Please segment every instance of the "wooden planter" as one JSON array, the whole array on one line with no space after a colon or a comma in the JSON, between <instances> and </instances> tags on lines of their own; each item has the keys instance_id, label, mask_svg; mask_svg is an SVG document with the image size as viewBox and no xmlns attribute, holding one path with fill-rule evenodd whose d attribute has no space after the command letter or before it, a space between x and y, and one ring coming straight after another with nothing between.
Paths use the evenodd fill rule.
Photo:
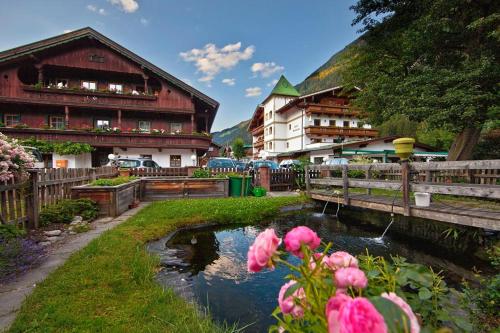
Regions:
<instances>
[{"instance_id":1,"label":"wooden planter","mask_svg":"<svg viewBox=\"0 0 500 333\"><path fill-rule=\"evenodd\" d=\"M148 201L155 200L161 200L173 198L207 198L228 197L229 179L207 178L143 178L141 186L142 200Z\"/></svg>"},{"instance_id":2,"label":"wooden planter","mask_svg":"<svg viewBox=\"0 0 500 333\"><path fill-rule=\"evenodd\" d=\"M141 180L137 179L127 183L116 186L95 186L87 185L72 187L72 199L87 198L97 202L100 210L99 215L104 216L116 217L135 205L139 201L140 195L140 188Z\"/></svg>"}]
</instances>

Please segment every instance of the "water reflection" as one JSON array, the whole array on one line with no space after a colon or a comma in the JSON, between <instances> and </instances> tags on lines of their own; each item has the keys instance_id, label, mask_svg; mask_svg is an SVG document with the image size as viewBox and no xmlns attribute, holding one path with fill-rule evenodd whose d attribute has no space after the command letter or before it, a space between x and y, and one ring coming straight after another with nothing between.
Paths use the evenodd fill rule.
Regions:
<instances>
[{"instance_id":1,"label":"water reflection","mask_svg":"<svg viewBox=\"0 0 500 333\"><path fill-rule=\"evenodd\" d=\"M289 270L283 267L257 274L249 274L246 270L246 258L247 250L259 232L269 227L274 228L280 237L296 225L305 225L316 231L325 242L334 242L332 251L343 250L357 255L366 253L367 248L372 255L388 257L396 254L405 257L410 261L432 266L439 270L445 270L449 279L458 279L469 274L474 261L464 256L455 256L434 250L421 242L415 242L409 239L403 241L392 239L387 236L380 240L380 231L367 230L355 225L349 225L327 216L318 216L308 213L275 219L270 222L254 226L234 226L211 227L180 231L167 241L162 240L149 244L149 249L158 254L164 268L157 276L159 283L172 288L186 298L195 300L200 304L208 307L216 320L243 325L254 323L244 332L266 332L268 326L275 321L269 316L277 305L277 294ZM297 258L290 256L288 261L297 262ZM198 241L192 245L193 236Z\"/></svg>"}]
</instances>

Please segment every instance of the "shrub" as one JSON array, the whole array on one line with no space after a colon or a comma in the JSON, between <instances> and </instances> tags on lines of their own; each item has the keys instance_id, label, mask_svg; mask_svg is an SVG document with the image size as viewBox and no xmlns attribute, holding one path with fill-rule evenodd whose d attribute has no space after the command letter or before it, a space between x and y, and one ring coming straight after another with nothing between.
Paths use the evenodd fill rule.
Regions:
<instances>
[{"instance_id":1,"label":"shrub","mask_svg":"<svg viewBox=\"0 0 500 333\"><path fill-rule=\"evenodd\" d=\"M33 240L20 237L15 237L7 240L0 240L0 281L3 281L21 272L25 271L39 260L45 253L42 247Z\"/></svg>"},{"instance_id":2,"label":"shrub","mask_svg":"<svg viewBox=\"0 0 500 333\"><path fill-rule=\"evenodd\" d=\"M194 170L192 177L195 178L209 178L210 176L210 171L206 169L198 169Z\"/></svg>"},{"instance_id":3,"label":"shrub","mask_svg":"<svg viewBox=\"0 0 500 333\"><path fill-rule=\"evenodd\" d=\"M118 177L106 179L100 179L96 180L91 183L92 186L116 186L124 184L132 181L138 179L138 177L134 176L120 176Z\"/></svg>"},{"instance_id":4,"label":"shrub","mask_svg":"<svg viewBox=\"0 0 500 333\"><path fill-rule=\"evenodd\" d=\"M4 241L23 236L26 234L25 230L21 229L19 229L16 225L8 224L0 224L0 241L4 239Z\"/></svg>"},{"instance_id":5,"label":"shrub","mask_svg":"<svg viewBox=\"0 0 500 333\"><path fill-rule=\"evenodd\" d=\"M40 214L40 222L43 227L51 223L69 223L72 221L73 217L79 215L85 220L92 220L96 218L99 210L96 203L89 199L79 199L75 200L63 200L56 204L43 208Z\"/></svg>"},{"instance_id":6,"label":"shrub","mask_svg":"<svg viewBox=\"0 0 500 333\"><path fill-rule=\"evenodd\" d=\"M16 176L21 176L25 175L25 170L34 167L34 158L30 153L26 152L16 139L12 139L0 133L0 181L7 181L14 178Z\"/></svg>"}]
</instances>

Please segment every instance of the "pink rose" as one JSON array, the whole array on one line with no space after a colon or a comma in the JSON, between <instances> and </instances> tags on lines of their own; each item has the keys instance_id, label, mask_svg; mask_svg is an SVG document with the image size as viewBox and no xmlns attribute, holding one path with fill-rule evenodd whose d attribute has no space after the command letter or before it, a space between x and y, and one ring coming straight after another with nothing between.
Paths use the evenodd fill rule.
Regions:
<instances>
[{"instance_id":1,"label":"pink rose","mask_svg":"<svg viewBox=\"0 0 500 333\"><path fill-rule=\"evenodd\" d=\"M382 297L387 299L399 306L408 317L410 321L411 333L416 333L420 332L420 326L417 318L413 312L411 308L404 300L394 293L390 292L391 293L382 293L381 296Z\"/></svg>"},{"instance_id":2,"label":"pink rose","mask_svg":"<svg viewBox=\"0 0 500 333\"><path fill-rule=\"evenodd\" d=\"M306 297L305 293L303 288L301 287L294 291L294 293L286 298L284 298L285 294L289 287L293 286L297 281L291 280L282 286L279 293L278 300L279 306L283 314L291 314L293 317L298 318L303 317L304 313L303 307L301 305Z\"/></svg>"},{"instance_id":3,"label":"pink rose","mask_svg":"<svg viewBox=\"0 0 500 333\"><path fill-rule=\"evenodd\" d=\"M267 266L271 268L274 268L271 258L276 252L278 247L282 240L276 236L274 229L266 229L257 236L254 242L250 247L248 251L248 255L247 266L249 272L258 272Z\"/></svg>"},{"instance_id":4,"label":"pink rose","mask_svg":"<svg viewBox=\"0 0 500 333\"><path fill-rule=\"evenodd\" d=\"M351 267L358 268L358 260L353 256L346 252L342 251L338 251L331 254L328 260L328 266L334 270L341 268Z\"/></svg>"},{"instance_id":5,"label":"pink rose","mask_svg":"<svg viewBox=\"0 0 500 333\"><path fill-rule=\"evenodd\" d=\"M335 273L335 281L337 288L345 289L351 286L357 288L365 288L368 282L364 272L360 269L351 267L345 268L339 268Z\"/></svg>"},{"instance_id":6,"label":"pink rose","mask_svg":"<svg viewBox=\"0 0 500 333\"><path fill-rule=\"evenodd\" d=\"M304 256L301 252L301 244L308 246L311 250L315 250L319 246L321 241L317 234L309 228L304 226L301 226L294 228L287 233L284 240L286 250L291 253L301 258Z\"/></svg>"},{"instance_id":7,"label":"pink rose","mask_svg":"<svg viewBox=\"0 0 500 333\"><path fill-rule=\"evenodd\" d=\"M331 311L327 314L328 324L328 333L387 333L387 327L382 316L370 302L366 298L360 297L353 299L347 299L348 296L343 296L343 299L334 300L340 296L335 296L332 303L339 303L331 306Z\"/></svg>"}]
</instances>

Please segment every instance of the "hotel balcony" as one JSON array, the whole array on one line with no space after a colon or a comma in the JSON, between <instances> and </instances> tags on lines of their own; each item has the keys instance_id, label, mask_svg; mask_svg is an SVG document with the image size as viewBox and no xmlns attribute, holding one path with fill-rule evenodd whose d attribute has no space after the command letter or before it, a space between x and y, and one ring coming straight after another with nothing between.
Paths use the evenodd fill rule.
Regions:
<instances>
[{"instance_id":1,"label":"hotel balcony","mask_svg":"<svg viewBox=\"0 0 500 333\"><path fill-rule=\"evenodd\" d=\"M89 144L94 147L112 147L135 148L182 148L208 150L211 142L211 136L200 134L162 134L142 133L126 132L112 133L108 132L102 133L98 133L93 131L75 130L37 129L33 128L0 128L0 131L6 135L19 139L28 139L33 138L53 142L64 142L68 141Z\"/></svg>"},{"instance_id":2,"label":"hotel balcony","mask_svg":"<svg viewBox=\"0 0 500 333\"><path fill-rule=\"evenodd\" d=\"M349 116L356 117L361 113L357 110L352 109L352 107L339 105L337 106L327 106L320 104L313 104L309 103L304 106L305 108L306 115L317 114L333 115L340 116Z\"/></svg>"},{"instance_id":3,"label":"hotel balcony","mask_svg":"<svg viewBox=\"0 0 500 333\"><path fill-rule=\"evenodd\" d=\"M263 148L264 146L264 139L263 137L259 137L261 138L257 138L259 139L253 143L253 147L257 149L258 148Z\"/></svg>"},{"instance_id":4,"label":"hotel balcony","mask_svg":"<svg viewBox=\"0 0 500 333\"><path fill-rule=\"evenodd\" d=\"M264 126L263 124L259 126L253 129L252 129L251 133L253 136L257 136L264 133Z\"/></svg>"},{"instance_id":5,"label":"hotel balcony","mask_svg":"<svg viewBox=\"0 0 500 333\"><path fill-rule=\"evenodd\" d=\"M370 137L370 138L378 136L378 131L373 129L355 128L344 127L328 126L309 126L305 128L305 134L311 136L345 136L366 137Z\"/></svg>"}]
</instances>

